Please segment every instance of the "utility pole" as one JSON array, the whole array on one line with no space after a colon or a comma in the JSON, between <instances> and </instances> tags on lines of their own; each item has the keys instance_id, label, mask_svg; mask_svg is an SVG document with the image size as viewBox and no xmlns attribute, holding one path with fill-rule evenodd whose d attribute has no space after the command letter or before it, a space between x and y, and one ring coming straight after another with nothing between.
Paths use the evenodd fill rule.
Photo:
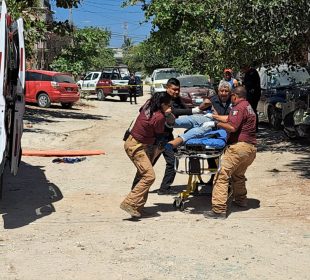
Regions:
<instances>
[{"instance_id":1,"label":"utility pole","mask_svg":"<svg viewBox=\"0 0 310 280\"><path fill-rule=\"evenodd\" d=\"M123 34L124 40L124 46L126 47L128 36L128 23L126 22L125 21L123 25L124 31L124 36Z\"/></svg>"},{"instance_id":2,"label":"utility pole","mask_svg":"<svg viewBox=\"0 0 310 280\"><path fill-rule=\"evenodd\" d=\"M72 8L69 8L69 14L68 19L69 23L71 26L72 28L73 24L73 19L72 12Z\"/></svg>"},{"instance_id":3,"label":"utility pole","mask_svg":"<svg viewBox=\"0 0 310 280\"><path fill-rule=\"evenodd\" d=\"M73 17L72 8L69 8L69 12L68 19L70 27L73 33ZM70 43L72 47L73 45L73 36L72 33L70 36L71 38Z\"/></svg>"}]
</instances>

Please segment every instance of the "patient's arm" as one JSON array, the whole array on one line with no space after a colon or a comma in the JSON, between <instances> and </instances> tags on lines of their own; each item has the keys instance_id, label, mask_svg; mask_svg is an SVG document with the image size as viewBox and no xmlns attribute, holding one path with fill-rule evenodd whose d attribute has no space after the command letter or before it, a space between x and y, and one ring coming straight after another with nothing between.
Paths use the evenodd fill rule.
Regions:
<instances>
[{"instance_id":1,"label":"patient's arm","mask_svg":"<svg viewBox=\"0 0 310 280\"><path fill-rule=\"evenodd\" d=\"M212 106L212 101L211 103L210 99L207 98L205 99L204 100L199 106L199 109L202 111L207 109L208 108Z\"/></svg>"}]
</instances>

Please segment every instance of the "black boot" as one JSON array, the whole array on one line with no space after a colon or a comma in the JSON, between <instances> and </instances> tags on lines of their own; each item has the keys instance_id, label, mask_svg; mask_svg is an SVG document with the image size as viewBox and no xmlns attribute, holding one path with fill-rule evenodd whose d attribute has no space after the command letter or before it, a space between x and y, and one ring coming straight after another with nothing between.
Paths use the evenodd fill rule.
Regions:
<instances>
[{"instance_id":1,"label":"black boot","mask_svg":"<svg viewBox=\"0 0 310 280\"><path fill-rule=\"evenodd\" d=\"M212 210L210 211L205 211L203 214L205 218L210 219L219 219L223 220L227 218L226 214L225 212L219 213L217 213Z\"/></svg>"}]
</instances>

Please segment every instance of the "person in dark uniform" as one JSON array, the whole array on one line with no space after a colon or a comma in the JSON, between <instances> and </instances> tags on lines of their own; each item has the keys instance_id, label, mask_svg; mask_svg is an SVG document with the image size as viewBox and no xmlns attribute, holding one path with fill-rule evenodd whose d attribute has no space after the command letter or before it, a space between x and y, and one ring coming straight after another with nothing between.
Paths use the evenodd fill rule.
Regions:
<instances>
[{"instance_id":1,"label":"person in dark uniform","mask_svg":"<svg viewBox=\"0 0 310 280\"><path fill-rule=\"evenodd\" d=\"M155 93L141 108L138 116L129 136L124 144L124 148L128 156L135 166L141 176L139 181L135 187L126 197L121 204L120 208L128 213L135 218L140 218L145 204L147 200L149 190L155 179L155 173L152 164L152 160L149 156L148 151L148 147L153 147L155 155L161 150L159 143L155 143L157 138L164 134L166 118L165 115L167 111L171 112L171 97L166 95L165 93Z\"/></svg>"},{"instance_id":2,"label":"person in dark uniform","mask_svg":"<svg viewBox=\"0 0 310 280\"><path fill-rule=\"evenodd\" d=\"M130 73L130 77L128 83L129 87L128 91L129 91L130 104L133 104L132 99L134 99L134 103L137 104L137 98L136 100L137 90L137 81L135 76L134 73Z\"/></svg>"},{"instance_id":3,"label":"person in dark uniform","mask_svg":"<svg viewBox=\"0 0 310 280\"><path fill-rule=\"evenodd\" d=\"M247 65L243 65L241 70L244 73L243 84L245 86L247 93L247 101L249 102L253 109L255 113L256 117L256 131L258 131L258 120L257 107L261 96L261 92L260 77L256 69Z\"/></svg>"},{"instance_id":4,"label":"person in dark uniform","mask_svg":"<svg viewBox=\"0 0 310 280\"><path fill-rule=\"evenodd\" d=\"M212 115L215 120L214 125L227 131L229 135L227 142L228 145L221 160L221 167L215 176L212 197L212 210L203 212L206 218L217 219L226 219L227 215L227 205L229 181L231 181L233 191L234 201L235 204L240 207L247 207L247 191L245 183L246 181L245 174L247 169L252 163L256 156L256 118L254 110L246 99L247 93L245 87L239 86L232 91L231 100L233 106L228 116Z\"/></svg>"}]
</instances>

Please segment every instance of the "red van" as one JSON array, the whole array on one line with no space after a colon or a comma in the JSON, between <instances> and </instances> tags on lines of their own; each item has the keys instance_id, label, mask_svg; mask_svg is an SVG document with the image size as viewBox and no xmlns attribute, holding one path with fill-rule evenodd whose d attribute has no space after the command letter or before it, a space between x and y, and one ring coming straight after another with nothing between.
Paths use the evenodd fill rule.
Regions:
<instances>
[{"instance_id":1,"label":"red van","mask_svg":"<svg viewBox=\"0 0 310 280\"><path fill-rule=\"evenodd\" d=\"M73 78L70 74L63 73L51 71L41 70L27 70L25 80L26 80L25 97L25 102L36 103L41 107L46 108L50 107L51 103L60 103L65 108L71 108L74 102L78 101L80 97L78 87Z\"/></svg>"}]
</instances>

